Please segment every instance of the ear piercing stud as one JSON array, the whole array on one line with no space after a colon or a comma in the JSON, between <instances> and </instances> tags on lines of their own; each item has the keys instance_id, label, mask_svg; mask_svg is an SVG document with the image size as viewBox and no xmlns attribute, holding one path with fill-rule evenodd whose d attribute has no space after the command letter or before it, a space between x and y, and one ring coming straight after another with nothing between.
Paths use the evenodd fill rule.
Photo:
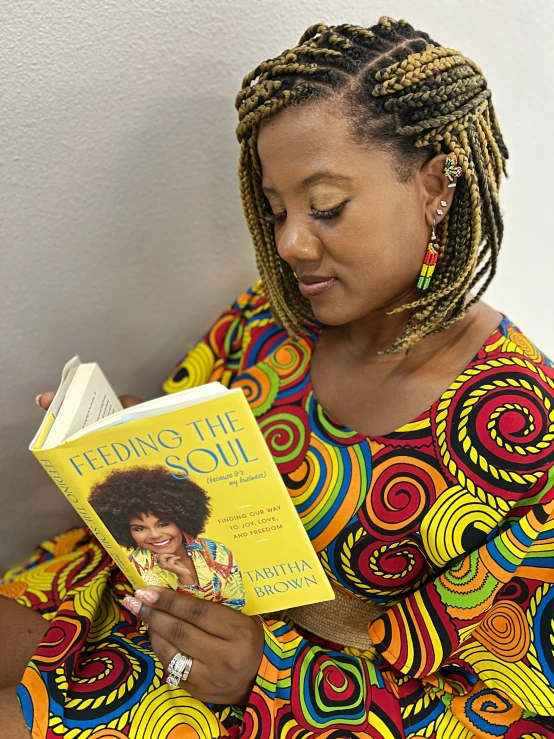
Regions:
<instances>
[{"instance_id":1,"label":"ear piercing stud","mask_svg":"<svg viewBox=\"0 0 554 739\"><path fill-rule=\"evenodd\" d=\"M446 207L447 206L447 202L443 200L442 201L441 199L440 204L442 207Z\"/></svg>"}]
</instances>

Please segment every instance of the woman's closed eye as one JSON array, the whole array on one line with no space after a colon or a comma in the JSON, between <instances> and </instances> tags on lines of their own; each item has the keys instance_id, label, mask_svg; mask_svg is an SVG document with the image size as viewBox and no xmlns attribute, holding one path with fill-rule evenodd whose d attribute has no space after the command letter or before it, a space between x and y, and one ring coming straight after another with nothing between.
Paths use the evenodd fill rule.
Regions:
<instances>
[{"instance_id":1,"label":"woman's closed eye","mask_svg":"<svg viewBox=\"0 0 554 739\"><path fill-rule=\"evenodd\" d=\"M344 202L335 207L328 210L319 210L313 207L312 206L311 215L314 219L330 219L339 215L344 209L348 201L344 201ZM264 214L264 219L269 223L274 223L282 221L286 216L286 211L276 214L266 211Z\"/></svg>"}]
</instances>

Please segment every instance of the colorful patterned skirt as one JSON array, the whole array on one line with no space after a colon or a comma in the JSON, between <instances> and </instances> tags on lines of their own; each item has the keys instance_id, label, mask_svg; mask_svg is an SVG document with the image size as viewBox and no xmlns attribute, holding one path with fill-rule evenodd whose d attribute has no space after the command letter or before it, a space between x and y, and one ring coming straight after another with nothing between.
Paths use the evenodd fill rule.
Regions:
<instances>
[{"instance_id":1,"label":"colorful patterned skirt","mask_svg":"<svg viewBox=\"0 0 554 739\"><path fill-rule=\"evenodd\" d=\"M258 676L247 706L209 706L189 696L185 690L166 685L164 670L152 651L145 627L121 603L132 588L89 532L79 527L43 544L25 565L7 572L0 586L0 594L36 610L49 620L50 626L24 674L17 693L32 739L181 739L226 737L306 739L310 737L393 739L468 739L472 737L518 739L554 739L554 720L529 713L478 680L470 684L460 672L458 683L436 677L425 682L404 676L379 659L375 651L361 651L322 641L285 622L269 621L265 628L265 649Z\"/></svg>"}]
</instances>

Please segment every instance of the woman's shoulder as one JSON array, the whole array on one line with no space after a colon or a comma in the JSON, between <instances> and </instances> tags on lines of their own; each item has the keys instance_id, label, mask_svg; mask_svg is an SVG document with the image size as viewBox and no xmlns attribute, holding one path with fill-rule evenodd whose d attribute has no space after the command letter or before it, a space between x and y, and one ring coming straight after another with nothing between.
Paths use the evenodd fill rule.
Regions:
<instances>
[{"instance_id":1,"label":"woman's shoulder","mask_svg":"<svg viewBox=\"0 0 554 739\"><path fill-rule=\"evenodd\" d=\"M229 550L224 544L209 537L204 534L202 534L197 537L190 537L189 535L185 534L186 545L188 550L207 551L213 554L217 551L228 552Z\"/></svg>"},{"instance_id":2,"label":"woman's shoulder","mask_svg":"<svg viewBox=\"0 0 554 739\"><path fill-rule=\"evenodd\" d=\"M209 538L203 534L195 539L191 539L187 540L187 548L189 551L196 552L201 556L219 564L231 564L234 558L232 552L228 546L217 540Z\"/></svg>"},{"instance_id":3,"label":"woman's shoulder","mask_svg":"<svg viewBox=\"0 0 554 739\"><path fill-rule=\"evenodd\" d=\"M504 314L502 322L483 345L474 359L433 408L433 416L440 453L449 470L455 470L459 481L474 492L473 488L492 491L495 496L500 489L504 497L525 492L543 479L545 471L554 464L552 414L554 407L554 364L514 321Z\"/></svg>"},{"instance_id":4,"label":"woman's shoulder","mask_svg":"<svg viewBox=\"0 0 554 739\"><path fill-rule=\"evenodd\" d=\"M476 362L493 362L492 366L500 370L511 365L527 369L530 373L534 373L538 367L548 376L554 379L554 363L511 318L503 314L503 319L501 323L481 348L476 358Z\"/></svg>"},{"instance_id":5,"label":"woman's shoulder","mask_svg":"<svg viewBox=\"0 0 554 739\"><path fill-rule=\"evenodd\" d=\"M239 295L229 308L229 311L241 316L247 321L257 316L267 318L273 321L269 300L268 299L261 280L257 280Z\"/></svg>"},{"instance_id":6,"label":"woman's shoulder","mask_svg":"<svg viewBox=\"0 0 554 739\"><path fill-rule=\"evenodd\" d=\"M407 446L413 439L417 444L417 456L428 438L432 439L432 455L439 464L448 489L454 490L453 485L459 485L487 505L504 514L517 502L539 493L547 482L546 472L554 465L554 430L552 424L552 414L554 407L554 367L552 362L510 318L504 315L501 322L483 343L471 362L417 422L394 439L394 446Z\"/></svg>"},{"instance_id":7,"label":"woman's shoulder","mask_svg":"<svg viewBox=\"0 0 554 739\"><path fill-rule=\"evenodd\" d=\"M273 315L261 281L257 281L246 290L227 307L211 325L207 331L178 361L171 374L162 385L164 392L171 393L198 386L209 382L218 381L228 387L238 373L262 360L271 351L287 337L287 331L277 324Z\"/></svg>"},{"instance_id":8,"label":"woman's shoulder","mask_svg":"<svg viewBox=\"0 0 554 739\"><path fill-rule=\"evenodd\" d=\"M234 356L238 359L236 368L238 373L247 370L265 359L283 343L289 339L289 335L286 329L277 322L272 311L270 301L266 294L261 279L241 294L225 314L221 317L220 322L213 327L211 334L211 343L226 343L228 347L228 356ZM219 334L219 339L214 338Z\"/></svg>"}]
</instances>

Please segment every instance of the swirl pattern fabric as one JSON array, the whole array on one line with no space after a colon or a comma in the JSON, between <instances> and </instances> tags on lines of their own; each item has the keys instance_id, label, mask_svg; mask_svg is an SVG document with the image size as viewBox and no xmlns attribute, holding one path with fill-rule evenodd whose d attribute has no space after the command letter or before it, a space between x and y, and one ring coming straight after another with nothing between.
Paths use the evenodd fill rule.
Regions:
<instances>
[{"instance_id":1,"label":"swirl pattern fabric","mask_svg":"<svg viewBox=\"0 0 554 739\"><path fill-rule=\"evenodd\" d=\"M24 675L18 695L33 738L158 739L241 737L248 739L294 739L325 738L412 739L554 739L554 366L507 317L438 400L413 421L382 437L367 437L336 422L317 401L311 384L310 360L318 329L292 340L274 321L259 283L231 305L199 343L182 358L163 387L168 393L213 380L243 389L291 496L292 500L331 581L345 595L388 607L384 616L368 625L374 647L369 651L322 640L288 621L266 621L264 655L248 706L208 706L167 685L144 628L120 603L131 587L86 529L75 529L43 544L25 565L4 573L0 593L40 612L51 624Z\"/></svg>"}]
</instances>

